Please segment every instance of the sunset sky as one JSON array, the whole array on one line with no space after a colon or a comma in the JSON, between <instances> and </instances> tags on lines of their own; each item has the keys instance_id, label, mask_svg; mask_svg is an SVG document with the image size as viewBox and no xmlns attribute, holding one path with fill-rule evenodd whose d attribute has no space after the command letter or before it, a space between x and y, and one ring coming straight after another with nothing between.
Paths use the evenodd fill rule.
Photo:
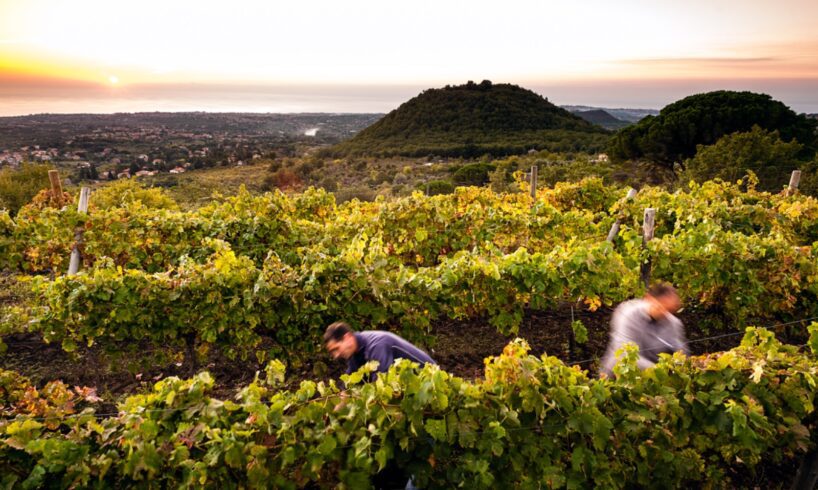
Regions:
<instances>
[{"instance_id":1,"label":"sunset sky","mask_svg":"<svg viewBox=\"0 0 818 490\"><path fill-rule=\"evenodd\" d=\"M273 112L321 111L386 112L424 88L484 80L515 83L533 89L556 103L658 108L688 94L720 88L763 91L801 111L818 113L818 0L560 1L314 1L232 0L228 2L163 0L120 1L102 0L0 0L0 116L41 112L102 112L152 110L231 110Z\"/></svg>"}]
</instances>

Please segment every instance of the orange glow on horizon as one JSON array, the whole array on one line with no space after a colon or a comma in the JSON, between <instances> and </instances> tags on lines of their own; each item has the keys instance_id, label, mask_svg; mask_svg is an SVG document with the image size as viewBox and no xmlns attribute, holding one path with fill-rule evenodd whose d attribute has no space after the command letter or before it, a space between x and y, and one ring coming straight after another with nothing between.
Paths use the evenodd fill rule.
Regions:
<instances>
[{"instance_id":1,"label":"orange glow on horizon","mask_svg":"<svg viewBox=\"0 0 818 490\"><path fill-rule=\"evenodd\" d=\"M442 84L452 84L465 83L466 79L491 79L498 82L508 81L521 84L553 82L597 83L602 80L620 81L625 80L695 80L719 78L730 79L818 79L818 63L796 62L769 58L749 59L681 59L668 59L622 60L595 64L587 73L578 72L558 74L536 73L507 77L476 73L473 77L448 78L432 77L407 81L406 83L434 86ZM103 86L123 86L134 84L226 83L231 84L297 84L316 85L333 84L320 80L294 79L267 80L263 79L234 78L204 74L160 74L134 69L105 69L90 63L59 61L42 57L29 56L24 58L0 52L0 83L23 79L49 81L56 84L62 81L68 84L85 83ZM396 79L382 84L387 85L401 84ZM342 80L336 85L346 85Z\"/></svg>"},{"instance_id":2,"label":"orange glow on horizon","mask_svg":"<svg viewBox=\"0 0 818 490\"><path fill-rule=\"evenodd\" d=\"M70 85L78 83L84 83L104 85L109 82L110 76L91 66L83 66L79 64L31 56L13 56L6 53L0 53L0 84L12 80L33 80L48 81L55 84L64 83Z\"/></svg>"},{"instance_id":3,"label":"orange glow on horizon","mask_svg":"<svg viewBox=\"0 0 818 490\"><path fill-rule=\"evenodd\" d=\"M376 0L354 0L342 5L330 0L314 0L308 3L237 0L228 8L216 0L145 0L135 5L99 0L25 0L0 0L0 66L6 72L108 84L111 76L118 76L120 85L144 83L209 83L438 84L470 79L561 81L589 79L730 78L818 77L818 35L812 25L818 14L818 3L813 0L780 0L775 6L764 0L746 0L739 8L729 0L692 0L682 3L638 0L573 2L558 0L514 0L500 7L489 0L456 1L380 2Z\"/></svg>"},{"instance_id":4,"label":"orange glow on horizon","mask_svg":"<svg viewBox=\"0 0 818 490\"><path fill-rule=\"evenodd\" d=\"M193 88L189 93L202 93L215 87L229 99L230 88L265 93L277 88L319 87L335 94L361 87L405 87L436 87L486 79L529 87L564 86L589 87L623 83L704 86L706 81L729 80L748 86L759 80L770 80L770 87L787 80L818 80L818 32L812 27L818 15L816 0L746 0L739 6L731 0L690 0L684 3L637 0L572 2L568 0L511 0L501 5L488 0L423 0L407 1L353 0L341 3L332 0L292 1L235 0L228 6L217 0L143 0L137 4L103 0L0 0L0 95L12 103L15 96L56 98L64 90L83 88L87 93L128 95L165 90L180 97L179 87Z\"/></svg>"}]
</instances>

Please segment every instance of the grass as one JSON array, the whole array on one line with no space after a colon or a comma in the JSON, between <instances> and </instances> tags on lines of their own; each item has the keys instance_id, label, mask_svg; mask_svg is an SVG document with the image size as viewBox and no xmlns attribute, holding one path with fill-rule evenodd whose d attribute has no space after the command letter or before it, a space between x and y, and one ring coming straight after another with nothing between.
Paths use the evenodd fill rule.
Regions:
<instances>
[{"instance_id":1,"label":"grass","mask_svg":"<svg viewBox=\"0 0 818 490\"><path fill-rule=\"evenodd\" d=\"M181 174L161 174L139 178L145 185L165 188L169 195L184 209L194 208L202 205L211 199L214 193L230 195L237 193L242 184L251 192L261 192L264 178L267 174L268 162L239 166L221 167L191 171Z\"/></svg>"},{"instance_id":2,"label":"grass","mask_svg":"<svg viewBox=\"0 0 818 490\"><path fill-rule=\"evenodd\" d=\"M18 304L27 290L24 284L20 282L15 274L4 271L3 270L0 274L0 310L5 306L13 306Z\"/></svg>"}]
</instances>

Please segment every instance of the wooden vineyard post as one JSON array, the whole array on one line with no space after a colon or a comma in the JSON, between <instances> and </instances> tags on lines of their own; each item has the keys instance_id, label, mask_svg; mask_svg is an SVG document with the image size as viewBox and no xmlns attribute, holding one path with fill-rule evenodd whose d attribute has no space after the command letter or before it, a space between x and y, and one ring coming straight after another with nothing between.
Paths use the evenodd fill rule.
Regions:
<instances>
[{"instance_id":1,"label":"wooden vineyard post","mask_svg":"<svg viewBox=\"0 0 818 490\"><path fill-rule=\"evenodd\" d=\"M538 166L534 165L531 169L530 186L530 195L532 200L536 200L536 194L538 175ZM535 201L532 201L532 207L533 205Z\"/></svg>"},{"instance_id":2,"label":"wooden vineyard post","mask_svg":"<svg viewBox=\"0 0 818 490\"><path fill-rule=\"evenodd\" d=\"M50 180L52 199L58 200L62 198L62 187L59 175L59 170L53 169L48 171L49 180Z\"/></svg>"},{"instance_id":3,"label":"wooden vineyard post","mask_svg":"<svg viewBox=\"0 0 818 490\"><path fill-rule=\"evenodd\" d=\"M655 208L647 208L644 213L643 230L643 248L646 249L649 241L653 239L655 226L655 215L656 211ZM646 289L649 288L651 271L651 261L649 255L641 266L641 279Z\"/></svg>"},{"instance_id":4,"label":"wooden vineyard post","mask_svg":"<svg viewBox=\"0 0 818 490\"><path fill-rule=\"evenodd\" d=\"M79 247L82 242L82 229L78 227L75 233L75 243L71 253L69 265L68 275L73 275L77 273L79 269L80 259L80 254ZM81 213L87 213L88 205L90 194L90 189L87 187L82 187L78 207L78 211Z\"/></svg>"},{"instance_id":5,"label":"wooden vineyard post","mask_svg":"<svg viewBox=\"0 0 818 490\"><path fill-rule=\"evenodd\" d=\"M617 218L613 224L610 230L606 240L609 242L613 242L620 230L621 224L620 218ZM637 193L636 189L631 188L628 192L626 196L625 201L629 201L635 197Z\"/></svg>"},{"instance_id":6,"label":"wooden vineyard post","mask_svg":"<svg viewBox=\"0 0 818 490\"><path fill-rule=\"evenodd\" d=\"M787 196L792 195L797 191L800 182L801 172L800 170L793 170L786 193Z\"/></svg>"}]
</instances>

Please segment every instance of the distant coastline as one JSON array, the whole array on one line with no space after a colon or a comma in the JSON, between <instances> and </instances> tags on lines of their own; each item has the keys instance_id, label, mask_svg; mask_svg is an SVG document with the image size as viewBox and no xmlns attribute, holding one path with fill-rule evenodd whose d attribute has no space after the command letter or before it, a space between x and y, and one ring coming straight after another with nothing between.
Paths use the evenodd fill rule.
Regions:
<instances>
[{"instance_id":1,"label":"distant coastline","mask_svg":"<svg viewBox=\"0 0 818 490\"><path fill-rule=\"evenodd\" d=\"M250 113L386 113L428 86L401 85L383 86L320 86L204 85L200 84L124 86L116 90L109 90L85 88L65 91L57 87L22 87L0 81L0 116L16 116L36 114L108 114L122 112L217 112ZM767 93L786 104L798 113L818 113L818 81L789 81L778 84L768 81L746 81L714 80L697 82L674 81L665 83L649 82L638 84L624 82L560 84L532 84L527 86L553 103L571 110L612 109L614 117L623 118L615 109L643 110L648 113L688 95L719 89L744 90Z\"/></svg>"}]
</instances>

